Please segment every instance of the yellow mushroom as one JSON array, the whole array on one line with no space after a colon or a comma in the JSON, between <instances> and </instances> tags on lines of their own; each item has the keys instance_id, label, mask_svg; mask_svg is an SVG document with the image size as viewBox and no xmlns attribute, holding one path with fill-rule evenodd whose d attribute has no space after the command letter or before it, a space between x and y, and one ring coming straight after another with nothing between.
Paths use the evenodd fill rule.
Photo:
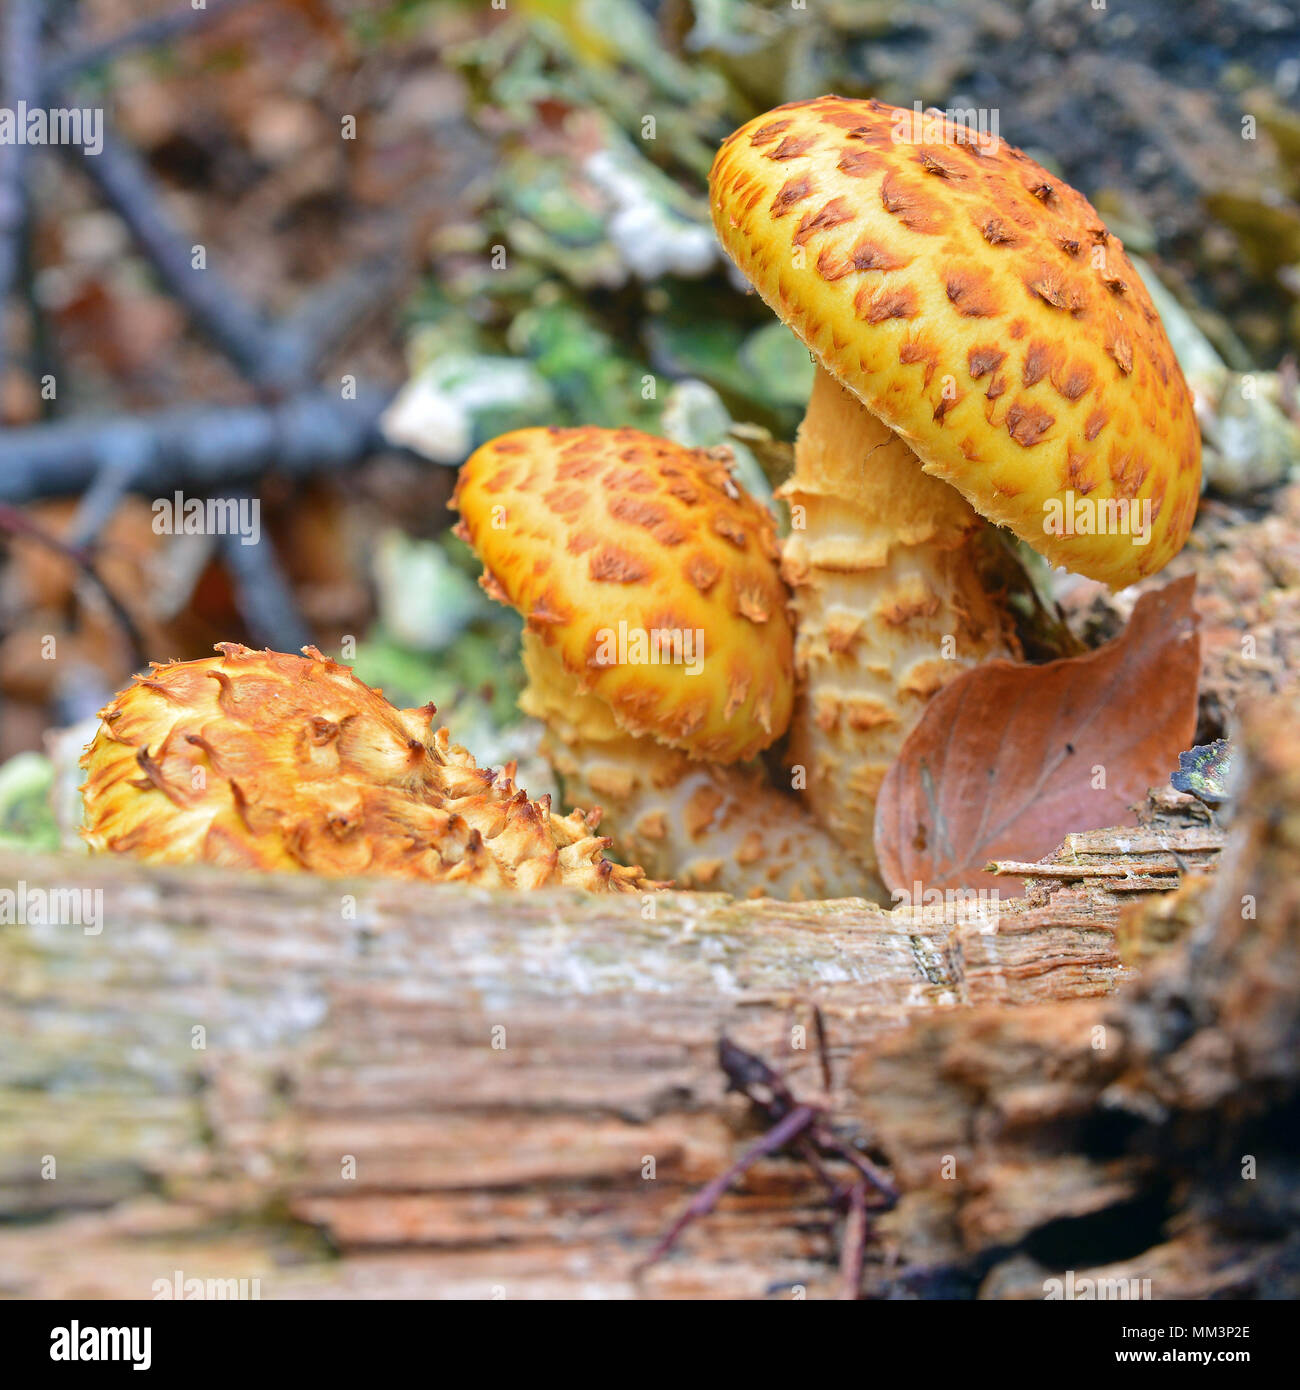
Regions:
<instances>
[{"instance_id":1,"label":"yellow mushroom","mask_svg":"<svg viewBox=\"0 0 1300 1390\"><path fill-rule=\"evenodd\" d=\"M398 710L341 666L308 647L304 657L222 643L217 658L154 665L101 711L102 724L85 753L85 837L93 850L123 852L156 863L204 862L265 870L304 871L329 876L380 875L526 889L568 885L593 891L638 892L660 886L603 858L608 845L581 816L560 817L513 785L513 770L487 771L433 723L435 709Z\"/></svg>"},{"instance_id":2,"label":"yellow mushroom","mask_svg":"<svg viewBox=\"0 0 1300 1390\"><path fill-rule=\"evenodd\" d=\"M525 615L524 659L530 681L520 705L548 726L544 749L563 781L566 804L598 806L619 850L682 886L791 898L879 891L791 797L771 785L761 764L744 765L786 732L793 701L793 633L778 565L773 517L736 484L722 459L628 429L538 429L517 430L483 446L462 466L454 504L463 516L458 531L484 562L484 588Z\"/></svg>"},{"instance_id":3,"label":"yellow mushroom","mask_svg":"<svg viewBox=\"0 0 1300 1390\"><path fill-rule=\"evenodd\" d=\"M714 224L724 249L766 302L805 343L819 365L791 476L782 491L793 518L782 561L796 610L798 690L788 757L806 768L809 807L871 871L874 804L883 775L931 695L952 676L991 657L1018 654L1009 620L980 583L976 544L986 519L1026 541L1052 562L1119 588L1158 570L1183 546L1195 516L1200 484L1200 441L1188 390L1151 301L1122 247L1084 197L1013 147L943 117L828 95L784 106L748 122L722 144L709 178Z\"/></svg>"}]
</instances>

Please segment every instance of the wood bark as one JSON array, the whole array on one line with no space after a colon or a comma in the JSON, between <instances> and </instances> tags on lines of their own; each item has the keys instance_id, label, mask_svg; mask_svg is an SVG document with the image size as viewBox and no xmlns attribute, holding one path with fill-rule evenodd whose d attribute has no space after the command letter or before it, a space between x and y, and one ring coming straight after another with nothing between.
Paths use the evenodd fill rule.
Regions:
<instances>
[{"instance_id":1,"label":"wood bark","mask_svg":"<svg viewBox=\"0 0 1300 1390\"><path fill-rule=\"evenodd\" d=\"M103 931L29 924L0 927L0 1287L12 1295L150 1297L157 1279L259 1279L261 1297L834 1297L843 1216L797 1157L764 1159L658 1266L638 1268L676 1212L762 1132L754 1107L726 1090L715 1052L722 1033L779 1068L798 1098L826 1104L838 1132L890 1168L904 1195L868 1232L865 1292L1042 1298L1046 1280L1066 1269L1153 1279L1154 1295L1273 1292L1296 1283L1294 1126L1300 982L1300 742L1278 736L1293 707L1262 711L1247 747L1252 774L1222 867L1210 876L1222 837L1200 808L1169 794L1153 799L1141 828L1071 837L1050 877L1035 867L1027 894L982 915L949 905L882 910L857 901L794 905L671 892L648 900L540 894L510 896L377 880L344 883L62 856L0 856L0 887L103 889ZM823 1093L813 1009L825 1020L833 1086ZM1258 1176L1238 1176L1249 1152Z\"/></svg>"}]
</instances>

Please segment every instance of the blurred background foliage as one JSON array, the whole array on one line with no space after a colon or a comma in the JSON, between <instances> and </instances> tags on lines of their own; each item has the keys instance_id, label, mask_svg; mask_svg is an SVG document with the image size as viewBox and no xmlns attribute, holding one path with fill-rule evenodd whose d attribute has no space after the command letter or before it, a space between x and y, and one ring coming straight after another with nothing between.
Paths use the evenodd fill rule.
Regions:
<instances>
[{"instance_id":1,"label":"blurred background foliage","mask_svg":"<svg viewBox=\"0 0 1300 1390\"><path fill-rule=\"evenodd\" d=\"M377 252L402 264L397 289L322 368L322 380L361 370L401 390L385 417L388 440L408 451L369 459L354 477L262 490L268 530L314 639L334 655L355 648L358 673L402 704L436 700L456 736L491 761L528 751L527 733L515 727L517 620L476 589L477 566L446 528L454 468L483 440L523 424L629 424L697 446L731 445L744 483L762 497L782 473L813 375L807 353L743 285L714 242L707 206L707 172L719 140L759 110L826 92L997 112L998 132L1087 193L1142 263L1203 408L1210 487L1259 508L1300 458L1295 360L1300 334L1300 10L1267 0L560 0L269 0L238 6L198 32L96 64L83 81L162 184L173 216L211 243L211 259L256 300L281 311L342 264ZM30 360L57 355L68 383L55 412L157 408L193 398L238 403L248 392L201 344L139 258L119 221L58 170L42 176L29 296L44 325L28 329ZM16 542L0 580L0 756L57 744L49 729L85 719L132 667L74 575L57 582ZM213 640L247 638L251 627L217 555L184 561L149 533L147 511L123 509L100 553L161 659L205 655ZM0 772L0 834L46 835L29 808L47 795L47 764L25 760ZM101 38L169 5L87 0L57 7L70 36ZM41 419L30 370L5 377L0 405L11 425ZM37 678L28 652L35 633L63 631L73 658ZM68 520L64 502L35 509L55 532ZM342 114L356 115L356 141L338 139Z\"/></svg>"},{"instance_id":2,"label":"blurred background foliage","mask_svg":"<svg viewBox=\"0 0 1300 1390\"><path fill-rule=\"evenodd\" d=\"M811 380L807 358L730 272L711 237L705 184L712 153L731 128L763 108L829 91L998 112L1000 133L1085 190L1136 253L1159 257L1160 275L1229 365L1240 371L1280 361L1300 340L1300 116L1300 15L1293 8L1249 3L1129 3L1097 9L1085 3L942 0L903 4L858 0L681 1L651 8L630 0L519 1L492 34L454 46L444 56L467 79L469 117L490 133L495 154L466 211L434 241L435 284L414 304L418 369L461 354L508 354L534 371L514 383L524 411L602 424L661 425L671 393L646 401L642 381L693 378L713 388L733 418L755 421L788 438ZM493 246L507 259L493 269Z\"/></svg>"}]
</instances>

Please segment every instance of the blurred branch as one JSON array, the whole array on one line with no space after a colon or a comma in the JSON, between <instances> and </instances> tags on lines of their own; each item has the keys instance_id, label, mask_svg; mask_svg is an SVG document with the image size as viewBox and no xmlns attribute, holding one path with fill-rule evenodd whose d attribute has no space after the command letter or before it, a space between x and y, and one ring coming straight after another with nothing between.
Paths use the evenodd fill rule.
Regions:
<instances>
[{"instance_id":1,"label":"blurred branch","mask_svg":"<svg viewBox=\"0 0 1300 1390\"><path fill-rule=\"evenodd\" d=\"M69 527L68 540L73 545L90 545L110 518L152 456L153 444L148 430L142 427L130 428L134 421L123 420L118 429L106 431L100 448L103 461L82 495ZM0 438L0 460L3 460L3 440Z\"/></svg>"},{"instance_id":2,"label":"blurred branch","mask_svg":"<svg viewBox=\"0 0 1300 1390\"><path fill-rule=\"evenodd\" d=\"M77 494L91 487L106 468L114 474L104 485L155 497L183 488L198 495L252 480L268 469L299 476L344 469L384 446L378 420L390 397L386 391L361 387L355 400L342 400L337 392L309 389L272 404L244 406L187 406L150 415L79 419L0 432L0 500L20 505L41 498Z\"/></svg>"},{"instance_id":3,"label":"blurred branch","mask_svg":"<svg viewBox=\"0 0 1300 1390\"><path fill-rule=\"evenodd\" d=\"M216 538L224 566L234 585L236 605L247 626L253 643L284 651L297 651L312 641L312 635L298 612L291 587L279 563L272 543L263 535L256 544L245 544L242 535L225 532ZM241 489L225 495L243 499L251 495Z\"/></svg>"},{"instance_id":4,"label":"blurred branch","mask_svg":"<svg viewBox=\"0 0 1300 1390\"><path fill-rule=\"evenodd\" d=\"M76 145L64 151L78 162L106 205L121 218L162 281L198 327L271 404L233 409L189 407L148 416L62 423L0 433L0 498L15 503L81 492L64 551L82 564L94 539L127 492L162 495L182 488L198 495L249 485L268 468L302 474L349 466L383 444L377 422L389 394L368 390L351 401L308 388L319 365L334 345L365 316L387 300L399 278L399 256L377 256L309 294L292 317L276 325L241 297L216 269L195 265L195 241L170 215L147 163L108 130L96 155ZM212 0L208 7L179 9L39 66L43 0L13 0L5 18L4 96L12 105L24 98L33 106L81 73L136 48L165 43L241 6L247 0ZM272 547L236 544L221 547L242 611L255 638L292 650L310 639ZM26 215L25 146L0 146L0 297L6 296L22 272Z\"/></svg>"},{"instance_id":5,"label":"blurred branch","mask_svg":"<svg viewBox=\"0 0 1300 1390\"><path fill-rule=\"evenodd\" d=\"M146 661L145 648L138 629L130 614L111 588L98 573L89 555L83 548L71 545L54 536L19 509L0 502L0 531L30 539L68 560L88 579L100 594L131 646L133 667L142 667Z\"/></svg>"},{"instance_id":6,"label":"blurred branch","mask_svg":"<svg viewBox=\"0 0 1300 1390\"><path fill-rule=\"evenodd\" d=\"M286 320L276 325L249 306L217 270L193 266L194 242L168 217L147 166L132 150L105 132L101 153L92 157L75 148L85 171L105 201L122 218L163 281L200 328L252 383L272 394L307 385L322 358L363 317L383 304L399 278L400 258L394 254L380 255L344 272L306 296L302 305Z\"/></svg>"},{"instance_id":7,"label":"blurred branch","mask_svg":"<svg viewBox=\"0 0 1300 1390\"><path fill-rule=\"evenodd\" d=\"M5 105L16 111L23 101L33 106L39 103L41 89L40 38L42 19L42 0L9 0L0 30L0 51L0 87ZM24 178L29 148L25 143L0 143L0 316L20 275L24 257L23 244L27 219L27 202ZM0 332L0 378L3 374L6 354L3 336Z\"/></svg>"},{"instance_id":8,"label":"blurred branch","mask_svg":"<svg viewBox=\"0 0 1300 1390\"><path fill-rule=\"evenodd\" d=\"M300 374L286 371L269 324L243 300L214 268L195 268L193 260L195 242L172 222L165 210L145 163L127 146L122 144L105 128L101 152L90 156L79 146L64 146L64 152L77 160L106 203L122 218L170 292L181 302L198 326L249 380L266 390L274 391L301 384Z\"/></svg>"},{"instance_id":9,"label":"blurred branch","mask_svg":"<svg viewBox=\"0 0 1300 1390\"><path fill-rule=\"evenodd\" d=\"M63 55L49 63L45 75L44 89L54 94L71 79L137 49L157 46L196 31L248 4L250 0L208 0L204 8L185 5L170 13L155 16L105 40L89 43Z\"/></svg>"},{"instance_id":10,"label":"blurred branch","mask_svg":"<svg viewBox=\"0 0 1300 1390\"><path fill-rule=\"evenodd\" d=\"M308 381L329 352L366 319L387 304L400 279L403 268L401 257L394 251L382 256L377 256L345 270L307 294L299 305L275 327L266 358L280 377Z\"/></svg>"}]
</instances>

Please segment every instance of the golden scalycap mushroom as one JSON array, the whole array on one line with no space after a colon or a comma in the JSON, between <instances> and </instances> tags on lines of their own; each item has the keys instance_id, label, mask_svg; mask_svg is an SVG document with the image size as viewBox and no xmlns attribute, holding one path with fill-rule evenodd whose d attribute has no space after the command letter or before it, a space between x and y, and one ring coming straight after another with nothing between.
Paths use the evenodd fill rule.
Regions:
<instances>
[{"instance_id":1,"label":"golden scalycap mushroom","mask_svg":"<svg viewBox=\"0 0 1300 1390\"><path fill-rule=\"evenodd\" d=\"M652 889L637 870L611 864L601 853L609 845L582 816L553 816L547 797L533 802L512 781L513 769L483 770L433 722L434 707L400 711L342 667L308 647L304 657L222 643L220 657L154 666L101 710L101 725L81 762L86 771L84 836L93 850L124 852L152 862L215 864L331 876L378 875L526 889L568 885L602 893Z\"/></svg>"},{"instance_id":2,"label":"golden scalycap mushroom","mask_svg":"<svg viewBox=\"0 0 1300 1390\"><path fill-rule=\"evenodd\" d=\"M581 687L603 699L625 731L654 738L698 758L726 762L752 757L782 735L792 706L793 635L777 559L773 517L734 482L724 460L629 429L539 428L515 431L483 445L462 467L454 503L463 515L459 530L485 566L484 587L525 615L528 627L554 649Z\"/></svg>"},{"instance_id":3,"label":"golden scalycap mushroom","mask_svg":"<svg viewBox=\"0 0 1300 1390\"><path fill-rule=\"evenodd\" d=\"M1184 545L1196 511L1200 479L1200 443L1191 397L1149 296L1121 245L1085 198L1016 148L943 119L870 101L828 96L775 109L745 125L723 142L709 180L715 225L724 248L761 295L840 382L912 448L926 472L954 486L983 516L1014 531L1053 562L1119 588L1159 569ZM1151 503L1149 543L1135 545L1131 527L1109 526L1103 534L1048 527L1070 495L1095 503Z\"/></svg>"},{"instance_id":4,"label":"golden scalycap mushroom","mask_svg":"<svg viewBox=\"0 0 1300 1390\"><path fill-rule=\"evenodd\" d=\"M554 652L534 633L524 633L522 656L528 681L519 701L521 710L545 724L540 750L554 767L569 805L600 807L602 829L607 829L619 852L680 888L727 892L739 896L802 900L884 893L883 885L863 872L795 799L772 785L762 764L720 764L694 759L649 737L622 731L609 708L596 695L580 693Z\"/></svg>"}]
</instances>

